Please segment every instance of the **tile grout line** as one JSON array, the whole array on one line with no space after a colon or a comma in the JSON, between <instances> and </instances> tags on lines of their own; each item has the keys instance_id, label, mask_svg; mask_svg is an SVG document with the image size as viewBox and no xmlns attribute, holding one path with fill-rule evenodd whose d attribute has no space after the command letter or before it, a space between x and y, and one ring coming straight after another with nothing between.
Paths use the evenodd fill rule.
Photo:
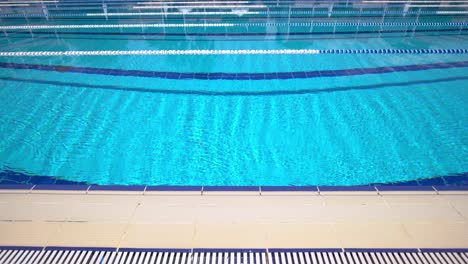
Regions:
<instances>
[{"instance_id":1,"label":"tile grout line","mask_svg":"<svg viewBox=\"0 0 468 264\"><path fill-rule=\"evenodd\" d=\"M116 250L118 251L127 234L127 232L130 227L133 223L133 222L136 212L141 205L142 203L143 195L141 195L140 199L138 199L136 206L135 206L131 215L129 219L122 232L122 234L119 241L116 246Z\"/></svg>"},{"instance_id":2,"label":"tile grout line","mask_svg":"<svg viewBox=\"0 0 468 264\"><path fill-rule=\"evenodd\" d=\"M452 209L463 219L464 219L465 222L468 223L468 221L467 217L466 217L453 205L451 201L447 201L447 202Z\"/></svg>"}]
</instances>

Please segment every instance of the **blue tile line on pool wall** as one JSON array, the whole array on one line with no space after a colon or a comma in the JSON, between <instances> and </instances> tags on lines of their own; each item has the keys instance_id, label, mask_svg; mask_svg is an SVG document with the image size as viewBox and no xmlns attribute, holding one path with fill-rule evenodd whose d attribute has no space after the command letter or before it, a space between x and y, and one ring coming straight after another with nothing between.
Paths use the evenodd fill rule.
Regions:
<instances>
[{"instance_id":1,"label":"blue tile line on pool wall","mask_svg":"<svg viewBox=\"0 0 468 264\"><path fill-rule=\"evenodd\" d=\"M154 186L97 185L93 185L83 182L77 182L65 180L49 176L34 176L9 170L0 171L0 189L19 190L61 190L65 191L69 190L78 191L134 191L138 192L149 191L186 191L201 192L224 191L249 191L253 192L296 191L308 192L349 191L434 191L434 188L440 191L449 191L464 190L468 191L468 172L430 178L400 182L388 183L376 183L367 185L349 186L204 186L172 186L168 185Z\"/></svg>"},{"instance_id":2,"label":"blue tile line on pool wall","mask_svg":"<svg viewBox=\"0 0 468 264\"><path fill-rule=\"evenodd\" d=\"M179 79L216 80L259 80L282 79L299 79L308 78L331 77L351 76L355 75L376 74L410 71L420 71L436 69L459 68L468 67L468 61L462 61L460 62L437 63L427 64L419 64L399 66L349 69L294 72L256 73L222 73L220 72L206 73L170 72L163 72L139 70L108 69L102 68L81 67L54 65L25 64L9 63L0 63L0 68L20 69L31 70L50 71L66 73L74 73L93 74L119 76L145 77L152 78ZM333 53L354 54L340 50L332 50L328 53ZM366 53L375 53L381 50L370 50Z\"/></svg>"}]
</instances>

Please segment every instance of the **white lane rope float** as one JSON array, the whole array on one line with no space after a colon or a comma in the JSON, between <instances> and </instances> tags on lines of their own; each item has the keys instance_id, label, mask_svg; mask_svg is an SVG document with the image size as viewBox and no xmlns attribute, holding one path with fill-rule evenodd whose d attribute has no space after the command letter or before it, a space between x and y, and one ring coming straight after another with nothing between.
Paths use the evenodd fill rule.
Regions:
<instances>
[{"instance_id":1,"label":"white lane rope float","mask_svg":"<svg viewBox=\"0 0 468 264\"><path fill-rule=\"evenodd\" d=\"M257 27L280 26L298 26L296 27L305 26L337 26L341 27L352 26L368 27L381 26L395 27L402 26L440 27L445 26L468 26L468 22L409 22L305 22L289 23L283 22L285 23L186 23L164 24L152 23L154 24L94 24L78 25L74 24L66 25L25 25L21 26L17 25L13 26L0 26L0 30L19 30L24 29L28 30L53 29L80 29L103 28L175 28L190 27L188 28L197 27Z\"/></svg>"},{"instance_id":2,"label":"white lane rope float","mask_svg":"<svg viewBox=\"0 0 468 264\"><path fill-rule=\"evenodd\" d=\"M286 11L270 11L272 10L264 11L261 10L257 11L251 11L245 12L242 14L257 15L330 15L328 14L335 15L369 15L392 14L396 15L401 14L410 15L414 14L419 15L456 14L465 14L467 11L453 11L421 10L416 11L378 10L334 10L330 12L326 10L316 10L312 11L308 10L295 10L290 12ZM118 12L96 13L56 13L48 14L49 17L76 17L95 16L99 17L104 16L145 16L168 15L185 15L183 16L192 15L237 15L237 12L227 11L193 11L188 13L182 12L175 12L170 11L166 12ZM44 12L35 13L29 12L27 13L4 13L0 14L0 17L44 17Z\"/></svg>"},{"instance_id":3,"label":"white lane rope float","mask_svg":"<svg viewBox=\"0 0 468 264\"><path fill-rule=\"evenodd\" d=\"M38 25L16 26L0 26L0 29L5 30L28 29L81 29L86 28L84 29L91 28L160 28L167 27L165 28L176 27L232 27L236 25L232 23L212 23L194 24L186 23L184 24L103 24L71 25Z\"/></svg>"},{"instance_id":4,"label":"white lane rope float","mask_svg":"<svg viewBox=\"0 0 468 264\"><path fill-rule=\"evenodd\" d=\"M127 13L129 12L123 13L87 13L86 16L139 16L166 15L237 15L238 13L239 12L227 11L209 11L203 12L193 11L188 13L182 12L151 12L137 13L133 12ZM260 14L260 12L256 11L245 11L247 12L242 12L243 15L253 15Z\"/></svg>"},{"instance_id":5,"label":"white lane rope float","mask_svg":"<svg viewBox=\"0 0 468 264\"><path fill-rule=\"evenodd\" d=\"M279 55L288 54L292 55L299 54L308 54L312 55L321 54L464 54L468 53L468 49L281 49L279 50L121 50L67 51L46 51L0 52L0 57L19 57L23 56L30 57L57 56L110 56L133 55L218 55Z\"/></svg>"}]
</instances>

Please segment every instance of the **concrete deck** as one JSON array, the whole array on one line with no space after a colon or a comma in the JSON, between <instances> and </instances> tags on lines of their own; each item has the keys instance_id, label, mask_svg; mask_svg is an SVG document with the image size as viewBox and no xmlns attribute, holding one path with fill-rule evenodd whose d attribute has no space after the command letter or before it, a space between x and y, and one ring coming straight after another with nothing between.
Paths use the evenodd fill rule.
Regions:
<instances>
[{"instance_id":1,"label":"concrete deck","mask_svg":"<svg viewBox=\"0 0 468 264\"><path fill-rule=\"evenodd\" d=\"M309 193L303 192L272 192L260 194L256 192L211 192L202 194L194 192L108 192L38 191L13 191L1 190L0 195L0 245L29 246L135 247L144 248L464 248L468 247L468 192L346 192Z\"/></svg>"}]
</instances>

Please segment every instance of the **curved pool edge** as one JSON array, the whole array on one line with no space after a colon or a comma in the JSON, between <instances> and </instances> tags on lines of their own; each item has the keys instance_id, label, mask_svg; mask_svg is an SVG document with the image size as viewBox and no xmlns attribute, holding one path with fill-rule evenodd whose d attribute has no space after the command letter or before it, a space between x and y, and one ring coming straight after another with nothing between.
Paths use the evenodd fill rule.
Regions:
<instances>
[{"instance_id":1,"label":"curved pool edge","mask_svg":"<svg viewBox=\"0 0 468 264\"><path fill-rule=\"evenodd\" d=\"M373 183L366 185L338 186L309 185L303 186L259 186L255 185L251 186L226 186L200 185L198 186L188 185L101 185L65 180L51 176L33 176L23 173L6 170L0 173L0 190L57 190L64 191L68 190L73 191L125 191L142 192L155 191L198 192L260 192L340 192L360 192L403 191L468 191L468 172L459 173L442 176L400 182L386 183Z\"/></svg>"}]
</instances>

